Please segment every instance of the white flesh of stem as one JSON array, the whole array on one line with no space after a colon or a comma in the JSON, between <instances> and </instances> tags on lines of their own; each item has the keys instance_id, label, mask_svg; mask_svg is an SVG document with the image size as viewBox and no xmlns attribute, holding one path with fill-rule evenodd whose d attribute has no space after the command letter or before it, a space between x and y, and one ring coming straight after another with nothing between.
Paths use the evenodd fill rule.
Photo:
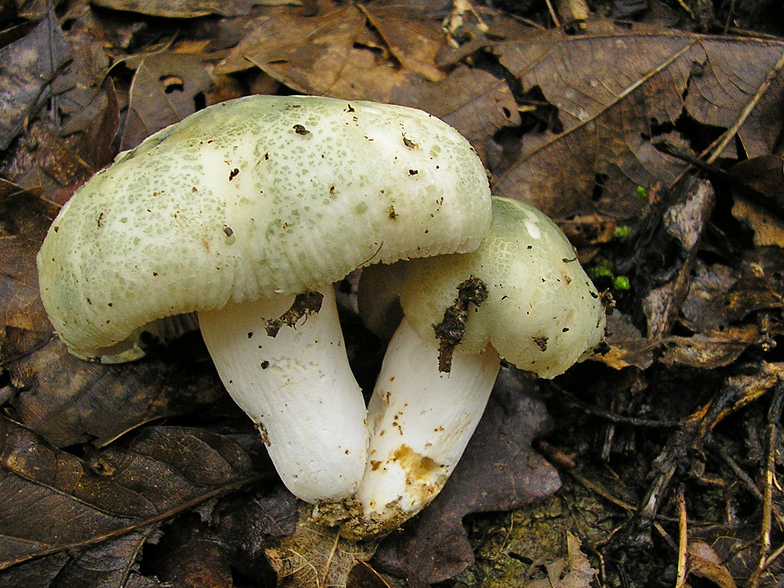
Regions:
<instances>
[{"instance_id":1,"label":"white flesh of stem","mask_svg":"<svg viewBox=\"0 0 784 588\"><path fill-rule=\"evenodd\" d=\"M232 398L257 425L263 436L270 456L282 480L291 492L306 502L314 503L321 500L338 500L353 494L360 480L366 464L368 436L365 405L361 391L350 369L338 317L333 287L329 285L319 291L324 295L320 312L299 319L294 328L283 325L274 339L265 332L266 320L280 318L291 306L294 296L283 296L228 306L219 311L198 313L202 334L222 381Z\"/></svg>"},{"instance_id":2,"label":"white flesh of stem","mask_svg":"<svg viewBox=\"0 0 784 588\"><path fill-rule=\"evenodd\" d=\"M482 415L500 367L500 358L491 345L480 354L454 354L450 373L438 373L438 350L418 336L404 319L390 343L368 408L371 433L368 467L355 497L362 503L366 522L373 524L373 533L391 530L424 508L440 491L460 458Z\"/></svg>"}]
</instances>

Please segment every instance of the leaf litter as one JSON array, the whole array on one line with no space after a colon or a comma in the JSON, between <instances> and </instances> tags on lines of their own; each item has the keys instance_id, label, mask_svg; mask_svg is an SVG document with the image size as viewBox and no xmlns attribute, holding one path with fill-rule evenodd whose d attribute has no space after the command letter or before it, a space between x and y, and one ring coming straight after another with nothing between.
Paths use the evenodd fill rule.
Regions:
<instances>
[{"instance_id":1,"label":"leaf litter","mask_svg":"<svg viewBox=\"0 0 784 588\"><path fill-rule=\"evenodd\" d=\"M521 512L556 491L568 507L579 484L604 502L604 522L577 525L575 515L545 516L560 537L561 553L530 560L513 582L535 584L541 571L549 584L574 587L630 576L663 577L679 561L674 581L698 576L717 585L774 586L782 535L777 473L780 414L763 410L781 396L781 161L782 42L775 38L713 35L596 19L554 29L546 11L492 9L460 1L441 7L311 2L139 4L120 0L105 3L117 13L75 0L61 18L34 5L1 25L20 31L0 48L13 68L1 71L0 86L8 97L0 191L0 299L0 396L4 403L0 523L5 569L0 584L158 586L162 581L232 586L236 573L264 584L372 586L428 584L492 585L498 573L492 561L525 561L520 539L501 534L496 511ZM417 106L451 123L470 139L491 173L495 192L533 202L568 229L597 283L615 299L604 351L550 385L514 375L496 389L484 421L451 482L429 509L377 545L349 545L310 525L284 489L271 489L270 468L258 439L228 402L197 337L127 367L78 363L55 340L38 298L34 257L49 221L77 186L121 150L209 103L260 91L312 93ZM379 349L354 348L354 362L373 365ZM558 465L563 476L539 456L532 443Z\"/></svg>"}]
</instances>

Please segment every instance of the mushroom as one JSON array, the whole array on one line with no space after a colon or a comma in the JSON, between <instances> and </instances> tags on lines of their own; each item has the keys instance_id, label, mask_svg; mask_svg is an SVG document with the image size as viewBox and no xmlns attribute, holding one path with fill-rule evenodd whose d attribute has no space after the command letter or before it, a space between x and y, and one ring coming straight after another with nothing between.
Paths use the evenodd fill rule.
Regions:
<instances>
[{"instance_id":1,"label":"mushroom","mask_svg":"<svg viewBox=\"0 0 784 588\"><path fill-rule=\"evenodd\" d=\"M348 366L331 284L357 268L371 263L475 249L488 230L491 214L487 174L469 143L451 127L424 112L396 106L313 97L252 96L209 107L149 137L139 147L119 155L112 166L100 172L78 190L54 220L37 257L42 300L59 337L78 358L108 362L128 361L144 356L143 335L166 333L172 323L197 312L204 340L226 389L259 428L282 481L296 495L307 502L338 501L354 493L364 470L368 438L364 400Z\"/></svg>"},{"instance_id":2,"label":"mushroom","mask_svg":"<svg viewBox=\"0 0 784 588\"><path fill-rule=\"evenodd\" d=\"M367 324L381 326L397 293L404 316L390 342L368 409L371 437L367 469L355 495L357 515L343 525L343 535L356 539L389 532L424 508L440 491L460 458L484 410L502 359L545 378L554 378L594 349L603 337L605 320L602 301L565 236L550 219L532 206L516 201L494 197L491 230L476 252L400 262L390 266L375 266L363 270L359 288L360 311Z\"/></svg>"}]
</instances>

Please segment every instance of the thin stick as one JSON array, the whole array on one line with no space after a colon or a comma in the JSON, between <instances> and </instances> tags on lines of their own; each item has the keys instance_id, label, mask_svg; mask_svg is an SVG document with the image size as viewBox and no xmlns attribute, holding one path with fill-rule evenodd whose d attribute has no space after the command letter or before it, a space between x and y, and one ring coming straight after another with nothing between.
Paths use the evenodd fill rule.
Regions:
<instances>
[{"instance_id":1,"label":"thin stick","mask_svg":"<svg viewBox=\"0 0 784 588\"><path fill-rule=\"evenodd\" d=\"M562 26L561 25L558 18L553 6L551 2L551 0L545 0L551 17L556 28L560 28Z\"/></svg>"},{"instance_id":2,"label":"thin stick","mask_svg":"<svg viewBox=\"0 0 784 588\"><path fill-rule=\"evenodd\" d=\"M677 504L679 523L678 527L679 531L678 553L677 564L677 578L675 588L682 588L686 585L687 571L688 531L685 492L683 485L678 488L677 500Z\"/></svg>"},{"instance_id":3,"label":"thin stick","mask_svg":"<svg viewBox=\"0 0 784 588\"><path fill-rule=\"evenodd\" d=\"M777 424L780 420L784 398L784 383L780 381L776 388L773 400L768 413L765 482L763 508L761 528L761 541L759 559L756 567L746 584L746 588L757 588L762 574L766 566L771 549L772 509L772 498L776 465L775 460L777 436Z\"/></svg>"},{"instance_id":4,"label":"thin stick","mask_svg":"<svg viewBox=\"0 0 784 588\"><path fill-rule=\"evenodd\" d=\"M340 534L337 530L335 533L335 539L327 560L321 580L320 586L327 586L327 580L331 565L333 559L338 547L340 539Z\"/></svg>"}]
</instances>

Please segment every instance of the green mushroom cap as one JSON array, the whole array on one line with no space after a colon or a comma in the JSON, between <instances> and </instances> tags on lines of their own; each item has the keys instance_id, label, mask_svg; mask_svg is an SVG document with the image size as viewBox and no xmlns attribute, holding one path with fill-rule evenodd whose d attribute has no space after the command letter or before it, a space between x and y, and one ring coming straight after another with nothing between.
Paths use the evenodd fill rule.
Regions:
<instances>
[{"instance_id":1,"label":"green mushroom cap","mask_svg":"<svg viewBox=\"0 0 784 588\"><path fill-rule=\"evenodd\" d=\"M37 258L42 301L58 334L76 356L91 358L109 355L129 360L137 356L132 339L155 320L280 294L301 293L338 280L362 265L477 248L490 223L490 193L483 164L465 139L445 123L421 111L396 106L313 97L252 96L209 107L149 137L139 147L119 155L113 165L97 174L74 194L53 223Z\"/></svg>"},{"instance_id":2,"label":"green mushroom cap","mask_svg":"<svg viewBox=\"0 0 784 588\"><path fill-rule=\"evenodd\" d=\"M604 334L605 314L599 294L577 259L574 249L559 228L545 215L529 204L493 196L493 214L490 232L477 250L471 253L446 255L396 264L387 268L375 267L363 276L360 295L368 277L368 290L374 290L370 284L382 280L396 285L403 311L414 331L440 348L444 340L438 335L444 330L445 310L460 306L469 279L469 292L483 285L485 292L476 302L468 298L461 304L466 310L463 324L455 325L459 341L454 347L454 353L479 353L490 343L502 357L519 368L549 378L559 375L599 344ZM361 298L362 307L371 305L370 301Z\"/></svg>"}]
</instances>

